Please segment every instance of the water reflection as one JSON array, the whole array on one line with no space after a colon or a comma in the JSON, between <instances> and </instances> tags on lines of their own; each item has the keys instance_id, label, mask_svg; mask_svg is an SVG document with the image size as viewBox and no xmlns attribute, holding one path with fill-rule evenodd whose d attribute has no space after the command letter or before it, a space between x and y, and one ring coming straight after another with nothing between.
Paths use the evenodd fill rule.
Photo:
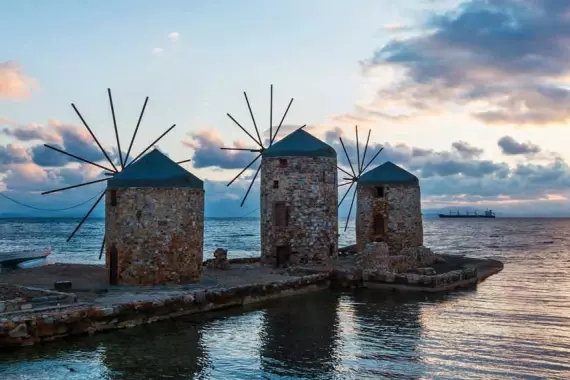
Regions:
<instances>
[{"instance_id":1,"label":"water reflection","mask_svg":"<svg viewBox=\"0 0 570 380\"><path fill-rule=\"evenodd\" d=\"M200 373L208 363L207 351L203 344L203 331L202 326L191 323L179 321L174 321L167 323L159 323L151 327L123 330L117 333L113 339L107 339L101 346L101 364L106 367L109 376L113 379L136 379L169 378L191 379L196 374Z\"/></svg>"},{"instance_id":2,"label":"water reflection","mask_svg":"<svg viewBox=\"0 0 570 380\"><path fill-rule=\"evenodd\" d=\"M337 314L338 296L329 292L325 291L313 294L283 299L273 303L264 310L264 319L261 336L261 363L263 371L274 376L297 377L316 379L331 379L334 373L339 337L339 322Z\"/></svg>"},{"instance_id":3,"label":"water reflection","mask_svg":"<svg viewBox=\"0 0 570 380\"><path fill-rule=\"evenodd\" d=\"M424 375L424 366L417 350L418 343L422 337L421 310L419 299L424 300L425 296L411 296L400 293L366 291L362 290L355 293L349 298L345 299L347 306L353 309L355 330L353 339L358 342L358 349L353 354L359 365L360 378L380 378L386 376L393 378L417 378Z\"/></svg>"}]
</instances>

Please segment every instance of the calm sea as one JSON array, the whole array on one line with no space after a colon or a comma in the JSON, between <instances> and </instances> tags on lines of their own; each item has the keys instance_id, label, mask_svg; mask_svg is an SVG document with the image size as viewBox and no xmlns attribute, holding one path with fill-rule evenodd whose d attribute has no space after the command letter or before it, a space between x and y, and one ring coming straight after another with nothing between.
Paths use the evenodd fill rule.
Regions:
<instances>
[{"instance_id":1,"label":"calm sea","mask_svg":"<svg viewBox=\"0 0 570 380\"><path fill-rule=\"evenodd\" d=\"M570 379L570 219L552 219L439 220L425 219L425 243L439 252L498 258L505 263L504 271L482 283L475 291L462 291L440 296L408 296L367 291L339 293L327 292L278 300L256 307L155 324L142 327L58 342L0 355L0 379L310 379L373 379L392 378L480 379L527 378ZM103 230L102 221L90 221L72 243L65 243L66 236L74 227L74 220L2 220L0 224L0 251L51 246L57 261L96 263ZM231 257L256 255L259 248L259 225L256 219L208 219L205 232L205 255L209 257L216 247L229 248ZM354 242L354 230L350 229L342 234L341 245Z\"/></svg>"}]
</instances>

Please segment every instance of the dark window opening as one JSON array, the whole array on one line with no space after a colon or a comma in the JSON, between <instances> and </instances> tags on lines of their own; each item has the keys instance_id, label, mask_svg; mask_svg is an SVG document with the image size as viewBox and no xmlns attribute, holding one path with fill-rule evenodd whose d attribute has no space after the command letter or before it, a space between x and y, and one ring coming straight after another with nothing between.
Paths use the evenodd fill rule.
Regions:
<instances>
[{"instance_id":1,"label":"dark window opening","mask_svg":"<svg viewBox=\"0 0 570 380\"><path fill-rule=\"evenodd\" d=\"M330 244L329 247L329 256L332 256L330 257L334 256L335 245L334 244Z\"/></svg>"},{"instance_id":2,"label":"dark window opening","mask_svg":"<svg viewBox=\"0 0 570 380\"><path fill-rule=\"evenodd\" d=\"M286 167L287 167L287 160L285 159L279 159L279 167L283 168Z\"/></svg>"},{"instance_id":3,"label":"dark window opening","mask_svg":"<svg viewBox=\"0 0 570 380\"><path fill-rule=\"evenodd\" d=\"M289 220L289 211L287 206L285 202L276 202L274 208L274 225L280 227L284 227L288 226Z\"/></svg>"},{"instance_id":4,"label":"dark window opening","mask_svg":"<svg viewBox=\"0 0 570 380\"><path fill-rule=\"evenodd\" d=\"M377 235L384 235L385 227L385 220L383 216L378 214L374 218L374 234Z\"/></svg>"},{"instance_id":5,"label":"dark window opening","mask_svg":"<svg viewBox=\"0 0 570 380\"><path fill-rule=\"evenodd\" d=\"M111 201L111 206L116 206L117 204L117 197L116 190L112 190L110 191Z\"/></svg>"},{"instance_id":6,"label":"dark window opening","mask_svg":"<svg viewBox=\"0 0 570 380\"><path fill-rule=\"evenodd\" d=\"M322 175L322 182L326 182L326 170L323 170Z\"/></svg>"},{"instance_id":7,"label":"dark window opening","mask_svg":"<svg viewBox=\"0 0 570 380\"><path fill-rule=\"evenodd\" d=\"M273 181L273 188L275 189L279 188L279 181L275 181L277 180Z\"/></svg>"},{"instance_id":8,"label":"dark window opening","mask_svg":"<svg viewBox=\"0 0 570 380\"><path fill-rule=\"evenodd\" d=\"M290 259L291 253L291 249L290 245L284 245L280 246L276 246L276 267L279 267L287 265Z\"/></svg>"},{"instance_id":9,"label":"dark window opening","mask_svg":"<svg viewBox=\"0 0 570 380\"><path fill-rule=\"evenodd\" d=\"M383 198L384 196L384 187L376 187L376 196L380 198Z\"/></svg>"}]
</instances>

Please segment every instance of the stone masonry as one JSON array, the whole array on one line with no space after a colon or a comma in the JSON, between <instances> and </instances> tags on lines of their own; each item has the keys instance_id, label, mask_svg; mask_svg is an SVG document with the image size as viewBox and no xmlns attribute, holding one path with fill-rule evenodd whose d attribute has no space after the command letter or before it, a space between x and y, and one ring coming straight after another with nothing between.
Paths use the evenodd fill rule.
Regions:
<instances>
[{"instance_id":1,"label":"stone masonry","mask_svg":"<svg viewBox=\"0 0 570 380\"><path fill-rule=\"evenodd\" d=\"M367 243L378 241L386 242L392 255L397 255L404 248L421 246L423 242L423 229L421 208L420 189L419 185L383 185L383 196L379 197L377 188L358 185L357 190L357 216L356 220L357 246L359 253L363 250Z\"/></svg>"},{"instance_id":2,"label":"stone masonry","mask_svg":"<svg viewBox=\"0 0 570 380\"><path fill-rule=\"evenodd\" d=\"M327 264L338 255L337 179L336 158L291 156L289 157L264 157L262 162L261 177L261 262L273 266L309 264Z\"/></svg>"},{"instance_id":3,"label":"stone masonry","mask_svg":"<svg viewBox=\"0 0 570 380\"><path fill-rule=\"evenodd\" d=\"M111 250L116 249L118 256L118 284L139 285L150 285L195 282L200 280L202 272L204 216L204 193L203 189L187 188L122 188L116 190L108 189L106 196L106 216L105 220L106 240L106 268L111 274ZM112 205L114 197L117 205Z\"/></svg>"}]
</instances>

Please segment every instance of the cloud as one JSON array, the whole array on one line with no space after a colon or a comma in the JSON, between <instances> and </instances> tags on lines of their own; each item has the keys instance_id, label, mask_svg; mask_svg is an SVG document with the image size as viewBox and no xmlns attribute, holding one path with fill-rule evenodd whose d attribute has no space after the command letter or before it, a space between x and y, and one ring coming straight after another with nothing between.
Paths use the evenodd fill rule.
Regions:
<instances>
[{"instance_id":1,"label":"cloud","mask_svg":"<svg viewBox=\"0 0 570 380\"><path fill-rule=\"evenodd\" d=\"M503 136L498 140L498 144L503 154L508 155L532 155L541 152L541 148L537 145L530 142L522 143L516 141L513 137L509 136Z\"/></svg>"},{"instance_id":2,"label":"cloud","mask_svg":"<svg viewBox=\"0 0 570 380\"><path fill-rule=\"evenodd\" d=\"M459 153L462 158L470 159L480 157L483 152L483 149L477 148L466 142L462 141L452 142L452 148Z\"/></svg>"},{"instance_id":3,"label":"cloud","mask_svg":"<svg viewBox=\"0 0 570 380\"><path fill-rule=\"evenodd\" d=\"M29 152L24 146L17 144L9 144L5 146L0 145L0 173L4 172L9 169L12 165L26 163L32 160L31 156Z\"/></svg>"},{"instance_id":4,"label":"cloud","mask_svg":"<svg viewBox=\"0 0 570 380\"><path fill-rule=\"evenodd\" d=\"M106 158L94 141L88 131L75 125L64 124L56 120L51 120L45 125L34 124L24 125L17 125L0 129L0 133L13 138L21 142L34 144L27 148L31 157L33 162L40 166L49 167L61 167L71 163L76 163L80 161L45 147L43 144L46 143L90 161L100 163L104 166L109 167L111 166ZM114 147L110 149L106 146L106 152L116 165L118 164L118 151ZM123 151L123 158L127 154Z\"/></svg>"},{"instance_id":5,"label":"cloud","mask_svg":"<svg viewBox=\"0 0 570 380\"><path fill-rule=\"evenodd\" d=\"M7 61L3 62L0 62L0 100L5 99L19 100L24 99L28 99L31 95L32 91L39 87L36 81L23 73L19 65L12 61Z\"/></svg>"},{"instance_id":6,"label":"cloud","mask_svg":"<svg viewBox=\"0 0 570 380\"><path fill-rule=\"evenodd\" d=\"M154 55L162 55L164 53L164 49L162 48L156 47L158 48L153 48L151 52Z\"/></svg>"},{"instance_id":7,"label":"cloud","mask_svg":"<svg viewBox=\"0 0 570 380\"><path fill-rule=\"evenodd\" d=\"M450 107L462 107L475 119L487 124L545 125L565 123L570 120L570 67L567 63L570 57L570 3L564 1L544 0L512 0L490 1L470 0L445 13L432 15L423 27L423 33L405 38L392 39L361 64L367 74L378 72L394 74L398 80L378 90L377 97L368 108L371 117L381 117L394 109L402 110L405 118L448 112Z\"/></svg>"},{"instance_id":8,"label":"cloud","mask_svg":"<svg viewBox=\"0 0 570 380\"><path fill-rule=\"evenodd\" d=\"M382 29L389 32L398 32L410 30L410 27L399 23L390 23L382 26Z\"/></svg>"},{"instance_id":9,"label":"cloud","mask_svg":"<svg viewBox=\"0 0 570 380\"><path fill-rule=\"evenodd\" d=\"M370 165L369 170L386 161L391 161L417 175L420 179L423 200L427 201L434 200L459 202L465 204L486 201L490 202L532 200L542 199L552 194L566 194L570 199L570 166L558 156L550 156L548 162L538 164L526 162L511 166L503 162L496 162L481 158L483 151L463 141L452 143L450 151L438 151L411 147L405 144L372 144L368 147L366 164L380 148L384 148L376 160ZM343 135L343 129L337 128L326 133L325 140L338 151L339 165L349 172L351 171L348 162L337 137L342 137L353 166L356 171L356 142ZM363 154L362 142L360 154Z\"/></svg>"},{"instance_id":10,"label":"cloud","mask_svg":"<svg viewBox=\"0 0 570 380\"><path fill-rule=\"evenodd\" d=\"M179 39L180 35L180 33L178 32L172 32L168 34L167 38L171 41L177 41Z\"/></svg>"},{"instance_id":11,"label":"cloud","mask_svg":"<svg viewBox=\"0 0 570 380\"><path fill-rule=\"evenodd\" d=\"M228 145L224 143L221 137L217 131L210 129L204 129L196 133L189 135L189 138L183 141L183 145L194 150L194 155L191 157L194 168L198 168L215 167L223 169L243 169L256 157L257 153L250 152L223 150L219 148L224 147L249 148L258 149L250 144L249 145L240 141L236 141L232 144ZM257 163L251 167L257 169Z\"/></svg>"}]
</instances>

